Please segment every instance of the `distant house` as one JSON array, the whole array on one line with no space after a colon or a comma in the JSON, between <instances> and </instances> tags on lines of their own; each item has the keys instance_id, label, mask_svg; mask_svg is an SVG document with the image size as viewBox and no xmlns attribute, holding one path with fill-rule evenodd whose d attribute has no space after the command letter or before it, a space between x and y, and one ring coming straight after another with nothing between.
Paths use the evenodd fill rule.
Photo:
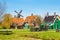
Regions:
<instances>
[{"instance_id":1,"label":"distant house","mask_svg":"<svg viewBox=\"0 0 60 40\"><path fill-rule=\"evenodd\" d=\"M36 17L34 16L27 16L25 20L25 23L29 23L27 24L31 27L35 25L33 23Z\"/></svg>"},{"instance_id":2,"label":"distant house","mask_svg":"<svg viewBox=\"0 0 60 40\"><path fill-rule=\"evenodd\" d=\"M24 23L24 19L22 18L12 18L12 25L14 25L14 27L17 26L17 28L23 28Z\"/></svg>"},{"instance_id":3,"label":"distant house","mask_svg":"<svg viewBox=\"0 0 60 40\"><path fill-rule=\"evenodd\" d=\"M41 19L39 18L42 18L38 15L34 15L30 16L27 16L25 20L25 23L28 23L29 27L29 28L34 27L40 27L41 23Z\"/></svg>"},{"instance_id":4,"label":"distant house","mask_svg":"<svg viewBox=\"0 0 60 40\"><path fill-rule=\"evenodd\" d=\"M57 16L55 11L54 13L55 14L50 16L48 12L44 19L44 22L48 25L52 25L53 24L55 19L58 15ZM53 27L52 28L53 30Z\"/></svg>"}]
</instances>

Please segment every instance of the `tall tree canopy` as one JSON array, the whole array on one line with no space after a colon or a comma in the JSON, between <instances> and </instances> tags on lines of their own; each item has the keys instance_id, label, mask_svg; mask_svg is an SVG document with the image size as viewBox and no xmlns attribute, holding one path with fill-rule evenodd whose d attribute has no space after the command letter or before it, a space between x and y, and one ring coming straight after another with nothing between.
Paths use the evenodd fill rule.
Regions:
<instances>
[{"instance_id":1,"label":"tall tree canopy","mask_svg":"<svg viewBox=\"0 0 60 40\"><path fill-rule=\"evenodd\" d=\"M38 25L39 27L41 25L42 17L38 15L35 15L36 19L35 17L34 23Z\"/></svg>"},{"instance_id":2,"label":"tall tree canopy","mask_svg":"<svg viewBox=\"0 0 60 40\"><path fill-rule=\"evenodd\" d=\"M7 28L10 28L10 26L12 22L11 23L12 18L11 14L6 14L5 13L4 18L2 22L2 25Z\"/></svg>"}]
</instances>

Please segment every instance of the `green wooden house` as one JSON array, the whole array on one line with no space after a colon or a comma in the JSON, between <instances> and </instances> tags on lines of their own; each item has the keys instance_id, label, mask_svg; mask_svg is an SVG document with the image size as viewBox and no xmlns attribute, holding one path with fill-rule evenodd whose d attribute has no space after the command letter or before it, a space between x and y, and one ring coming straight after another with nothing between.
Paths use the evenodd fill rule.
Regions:
<instances>
[{"instance_id":1,"label":"green wooden house","mask_svg":"<svg viewBox=\"0 0 60 40\"><path fill-rule=\"evenodd\" d=\"M58 14L57 16L55 12L54 15L48 15L48 12L46 17L45 15L44 22L45 20L45 24L47 24L49 29L56 29L56 22L58 19ZM59 22L58 23L59 25Z\"/></svg>"},{"instance_id":2,"label":"green wooden house","mask_svg":"<svg viewBox=\"0 0 60 40\"><path fill-rule=\"evenodd\" d=\"M57 16L54 21L53 25L53 29L60 29L60 16Z\"/></svg>"}]
</instances>

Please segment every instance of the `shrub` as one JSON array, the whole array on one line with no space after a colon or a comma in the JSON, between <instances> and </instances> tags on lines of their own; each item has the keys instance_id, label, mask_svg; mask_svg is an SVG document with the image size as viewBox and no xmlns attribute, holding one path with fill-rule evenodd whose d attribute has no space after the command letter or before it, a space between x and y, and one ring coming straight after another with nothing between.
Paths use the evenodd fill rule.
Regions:
<instances>
[{"instance_id":1,"label":"shrub","mask_svg":"<svg viewBox=\"0 0 60 40\"><path fill-rule=\"evenodd\" d=\"M3 29L7 29L4 25L2 28Z\"/></svg>"}]
</instances>

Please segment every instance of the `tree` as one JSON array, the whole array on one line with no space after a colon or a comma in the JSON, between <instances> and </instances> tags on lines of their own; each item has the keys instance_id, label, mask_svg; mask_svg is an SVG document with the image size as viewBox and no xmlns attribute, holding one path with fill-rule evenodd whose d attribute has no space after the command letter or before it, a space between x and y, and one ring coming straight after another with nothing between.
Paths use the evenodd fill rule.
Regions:
<instances>
[{"instance_id":1,"label":"tree","mask_svg":"<svg viewBox=\"0 0 60 40\"><path fill-rule=\"evenodd\" d=\"M35 17L33 22L32 22L34 26L35 27L30 27L30 31L40 31L40 28L39 28L41 24L41 20L42 20L41 16L37 15L34 15Z\"/></svg>"},{"instance_id":2,"label":"tree","mask_svg":"<svg viewBox=\"0 0 60 40\"><path fill-rule=\"evenodd\" d=\"M3 27L10 28L10 25L13 23L11 22L12 18L11 14L5 14L2 22Z\"/></svg>"},{"instance_id":3,"label":"tree","mask_svg":"<svg viewBox=\"0 0 60 40\"><path fill-rule=\"evenodd\" d=\"M36 19L35 17L34 24L37 24L35 25L40 26L41 25L42 17L38 15L35 15Z\"/></svg>"}]
</instances>

